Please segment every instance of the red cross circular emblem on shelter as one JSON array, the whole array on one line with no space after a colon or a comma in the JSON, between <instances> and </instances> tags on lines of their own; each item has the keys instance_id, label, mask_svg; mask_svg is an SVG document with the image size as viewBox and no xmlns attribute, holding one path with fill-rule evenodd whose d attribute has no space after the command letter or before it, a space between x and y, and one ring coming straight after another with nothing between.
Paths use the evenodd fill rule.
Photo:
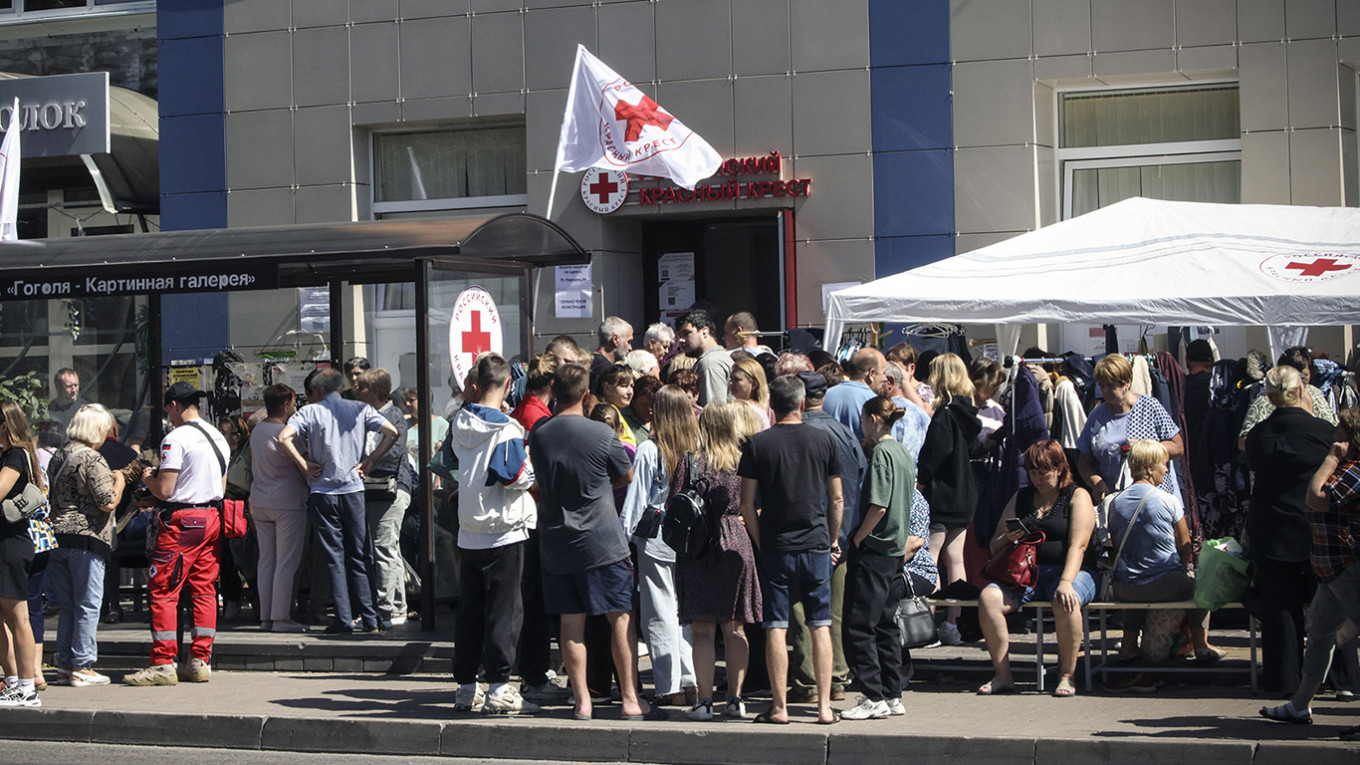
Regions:
<instances>
[{"instance_id":1,"label":"red cross circular emblem on shelter","mask_svg":"<svg viewBox=\"0 0 1360 765\"><path fill-rule=\"evenodd\" d=\"M496 304L490 293L480 287L470 287L459 294L452 311L449 327L449 354L454 379L459 383L463 382L474 366L479 355L487 351L503 353L503 327Z\"/></svg>"},{"instance_id":2,"label":"red cross circular emblem on shelter","mask_svg":"<svg viewBox=\"0 0 1360 765\"><path fill-rule=\"evenodd\" d=\"M581 195L584 202L589 209L599 214L607 214L618 210L627 198L629 180L626 172L597 168L589 168L584 172L581 182Z\"/></svg>"},{"instance_id":3,"label":"red cross circular emblem on shelter","mask_svg":"<svg viewBox=\"0 0 1360 765\"><path fill-rule=\"evenodd\" d=\"M1274 278L1290 282L1318 282L1360 273L1360 255L1347 253L1299 253L1274 255L1262 261L1260 268L1263 273Z\"/></svg>"}]
</instances>

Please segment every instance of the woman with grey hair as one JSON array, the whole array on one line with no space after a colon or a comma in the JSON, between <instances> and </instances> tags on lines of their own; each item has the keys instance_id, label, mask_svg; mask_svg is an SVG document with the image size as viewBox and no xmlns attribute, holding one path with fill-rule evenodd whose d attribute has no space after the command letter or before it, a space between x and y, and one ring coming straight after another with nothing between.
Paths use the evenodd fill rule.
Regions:
<instances>
[{"instance_id":1,"label":"woman with grey hair","mask_svg":"<svg viewBox=\"0 0 1360 765\"><path fill-rule=\"evenodd\" d=\"M648 350L636 349L629 352L625 358L625 363L635 374L639 378L645 376L655 377L659 379L660 375L659 363L656 356Z\"/></svg>"},{"instance_id":2,"label":"woman with grey hair","mask_svg":"<svg viewBox=\"0 0 1360 765\"><path fill-rule=\"evenodd\" d=\"M93 669L98 657L96 633L103 599L105 565L112 549L115 526L113 515L125 486L124 473L111 471L98 449L116 425L109 411L99 404L87 404L76 413L66 431L69 442L53 456L48 466L48 477L51 520L58 547L51 551L45 579L46 596L59 610L55 659L59 675L75 688L109 684L109 678Z\"/></svg>"}]
</instances>

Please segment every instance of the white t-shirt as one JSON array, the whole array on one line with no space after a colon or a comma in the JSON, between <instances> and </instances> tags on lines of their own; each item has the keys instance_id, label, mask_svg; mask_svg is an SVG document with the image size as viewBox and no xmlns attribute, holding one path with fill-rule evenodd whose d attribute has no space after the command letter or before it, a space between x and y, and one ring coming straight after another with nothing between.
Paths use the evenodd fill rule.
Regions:
<instances>
[{"instance_id":1,"label":"white t-shirt","mask_svg":"<svg viewBox=\"0 0 1360 765\"><path fill-rule=\"evenodd\" d=\"M169 498L169 502L189 504L204 503L222 499L224 494L224 476L217 455L205 436L205 431L225 459L230 452L229 446L219 430L203 420L197 419L203 429L187 423L174 429L163 438L161 445L160 469L179 470L174 490Z\"/></svg>"}]
</instances>

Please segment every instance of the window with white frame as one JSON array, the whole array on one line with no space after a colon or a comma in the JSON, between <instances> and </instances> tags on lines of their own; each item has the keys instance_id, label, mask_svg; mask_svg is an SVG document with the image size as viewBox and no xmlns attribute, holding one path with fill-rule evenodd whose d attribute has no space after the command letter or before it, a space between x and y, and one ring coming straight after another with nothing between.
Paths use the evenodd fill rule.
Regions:
<instances>
[{"instance_id":1,"label":"window with white frame","mask_svg":"<svg viewBox=\"0 0 1360 765\"><path fill-rule=\"evenodd\" d=\"M464 127L373 134L374 177L373 186L373 212L376 218L390 218L475 208L524 206L527 202L526 132L523 123L491 125L480 123Z\"/></svg>"},{"instance_id":2,"label":"window with white frame","mask_svg":"<svg viewBox=\"0 0 1360 765\"><path fill-rule=\"evenodd\" d=\"M1071 218L1134 196L1167 200L1237 203L1241 198L1241 151L1239 91L1236 82L1189 87L1123 89L1062 93L1059 100L1057 161L1062 174L1063 218Z\"/></svg>"},{"instance_id":3,"label":"window with white frame","mask_svg":"<svg viewBox=\"0 0 1360 765\"><path fill-rule=\"evenodd\" d=\"M0 23L28 20L36 21L48 18L64 18L155 11L156 4L154 0L0 0Z\"/></svg>"}]
</instances>

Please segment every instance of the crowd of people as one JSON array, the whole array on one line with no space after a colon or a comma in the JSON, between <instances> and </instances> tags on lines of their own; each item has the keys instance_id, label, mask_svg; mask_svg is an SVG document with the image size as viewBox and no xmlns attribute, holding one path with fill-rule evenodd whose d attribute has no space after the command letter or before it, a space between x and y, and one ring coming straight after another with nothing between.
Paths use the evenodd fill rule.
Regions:
<instances>
[{"instance_id":1,"label":"crowd of people","mask_svg":"<svg viewBox=\"0 0 1360 765\"><path fill-rule=\"evenodd\" d=\"M307 378L304 407L287 385L268 387L260 414L204 426L196 410L204 392L179 382L164 394L172 429L157 454L111 456L105 448L118 423L57 375L64 443L40 449L18 405L0 403L0 494L17 498L29 482L48 489L49 512L0 526L0 611L6 636L4 705L40 705L43 597L59 611L55 658L59 679L75 686L99 684L96 635L119 509L138 485L151 511L150 578L153 645L150 666L124 678L130 686L209 681L218 607L254 592L262 630L302 632L297 583L306 578L311 611L328 603L325 633L382 631L408 619L402 528L420 481L434 477L413 462L417 431L429 427L441 459L459 568L454 640L455 708L489 714L533 714L544 704L569 704L576 719L589 720L616 685L624 719L664 718L663 705L683 705L687 719L747 718L747 695L771 696L756 722L787 724L790 703L815 703L820 724L904 715L902 692L913 671L896 620L903 598L935 593L978 602L975 631L957 607L938 613L938 644L984 640L995 671L978 695L1013 694L1008 615L1034 599L1053 603L1059 649L1057 698L1073 697L1084 610L1109 577L1108 597L1131 604L1193 600L1199 546L1210 532L1239 538L1257 570L1252 610L1263 626L1264 686L1291 699L1261 711L1270 720L1310 722L1309 703L1329 677L1342 693L1354 690L1359 601L1360 413L1338 383L1329 392L1308 383L1321 376L1308 349L1291 348L1267 371L1221 360L1203 339L1186 348L1187 375L1173 354L1053 358L1034 348L1015 366L899 344L883 352L869 346L847 354L771 352L747 312L724 321L695 308L673 322L649 326L635 350L633 327L616 316L603 320L593 352L560 335L522 365L483 353L442 417L417 412L416 397L359 358ZM1208 611L1126 611L1118 657L1129 662L1218 661L1227 653L1210 642ZM1036 538L1034 579L1027 586L981 577L979 563ZM255 546L222 538L235 499L248 500ZM194 607L189 658L179 662L175 609L185 588ZM1162 682L1153 671L1124 673L1107 690L1150 693ZM548 661L555 634L568 683L558 685ZM639 645L650 657L653 687L645 693L638 675ZM680 531L679 501L702 520ZM852 688L862 694L854 707L832 708ZM1219 470L1241 452L1242 471ZM725 676L716 672L720 638Z\"/></svg>"}]
</instances>

